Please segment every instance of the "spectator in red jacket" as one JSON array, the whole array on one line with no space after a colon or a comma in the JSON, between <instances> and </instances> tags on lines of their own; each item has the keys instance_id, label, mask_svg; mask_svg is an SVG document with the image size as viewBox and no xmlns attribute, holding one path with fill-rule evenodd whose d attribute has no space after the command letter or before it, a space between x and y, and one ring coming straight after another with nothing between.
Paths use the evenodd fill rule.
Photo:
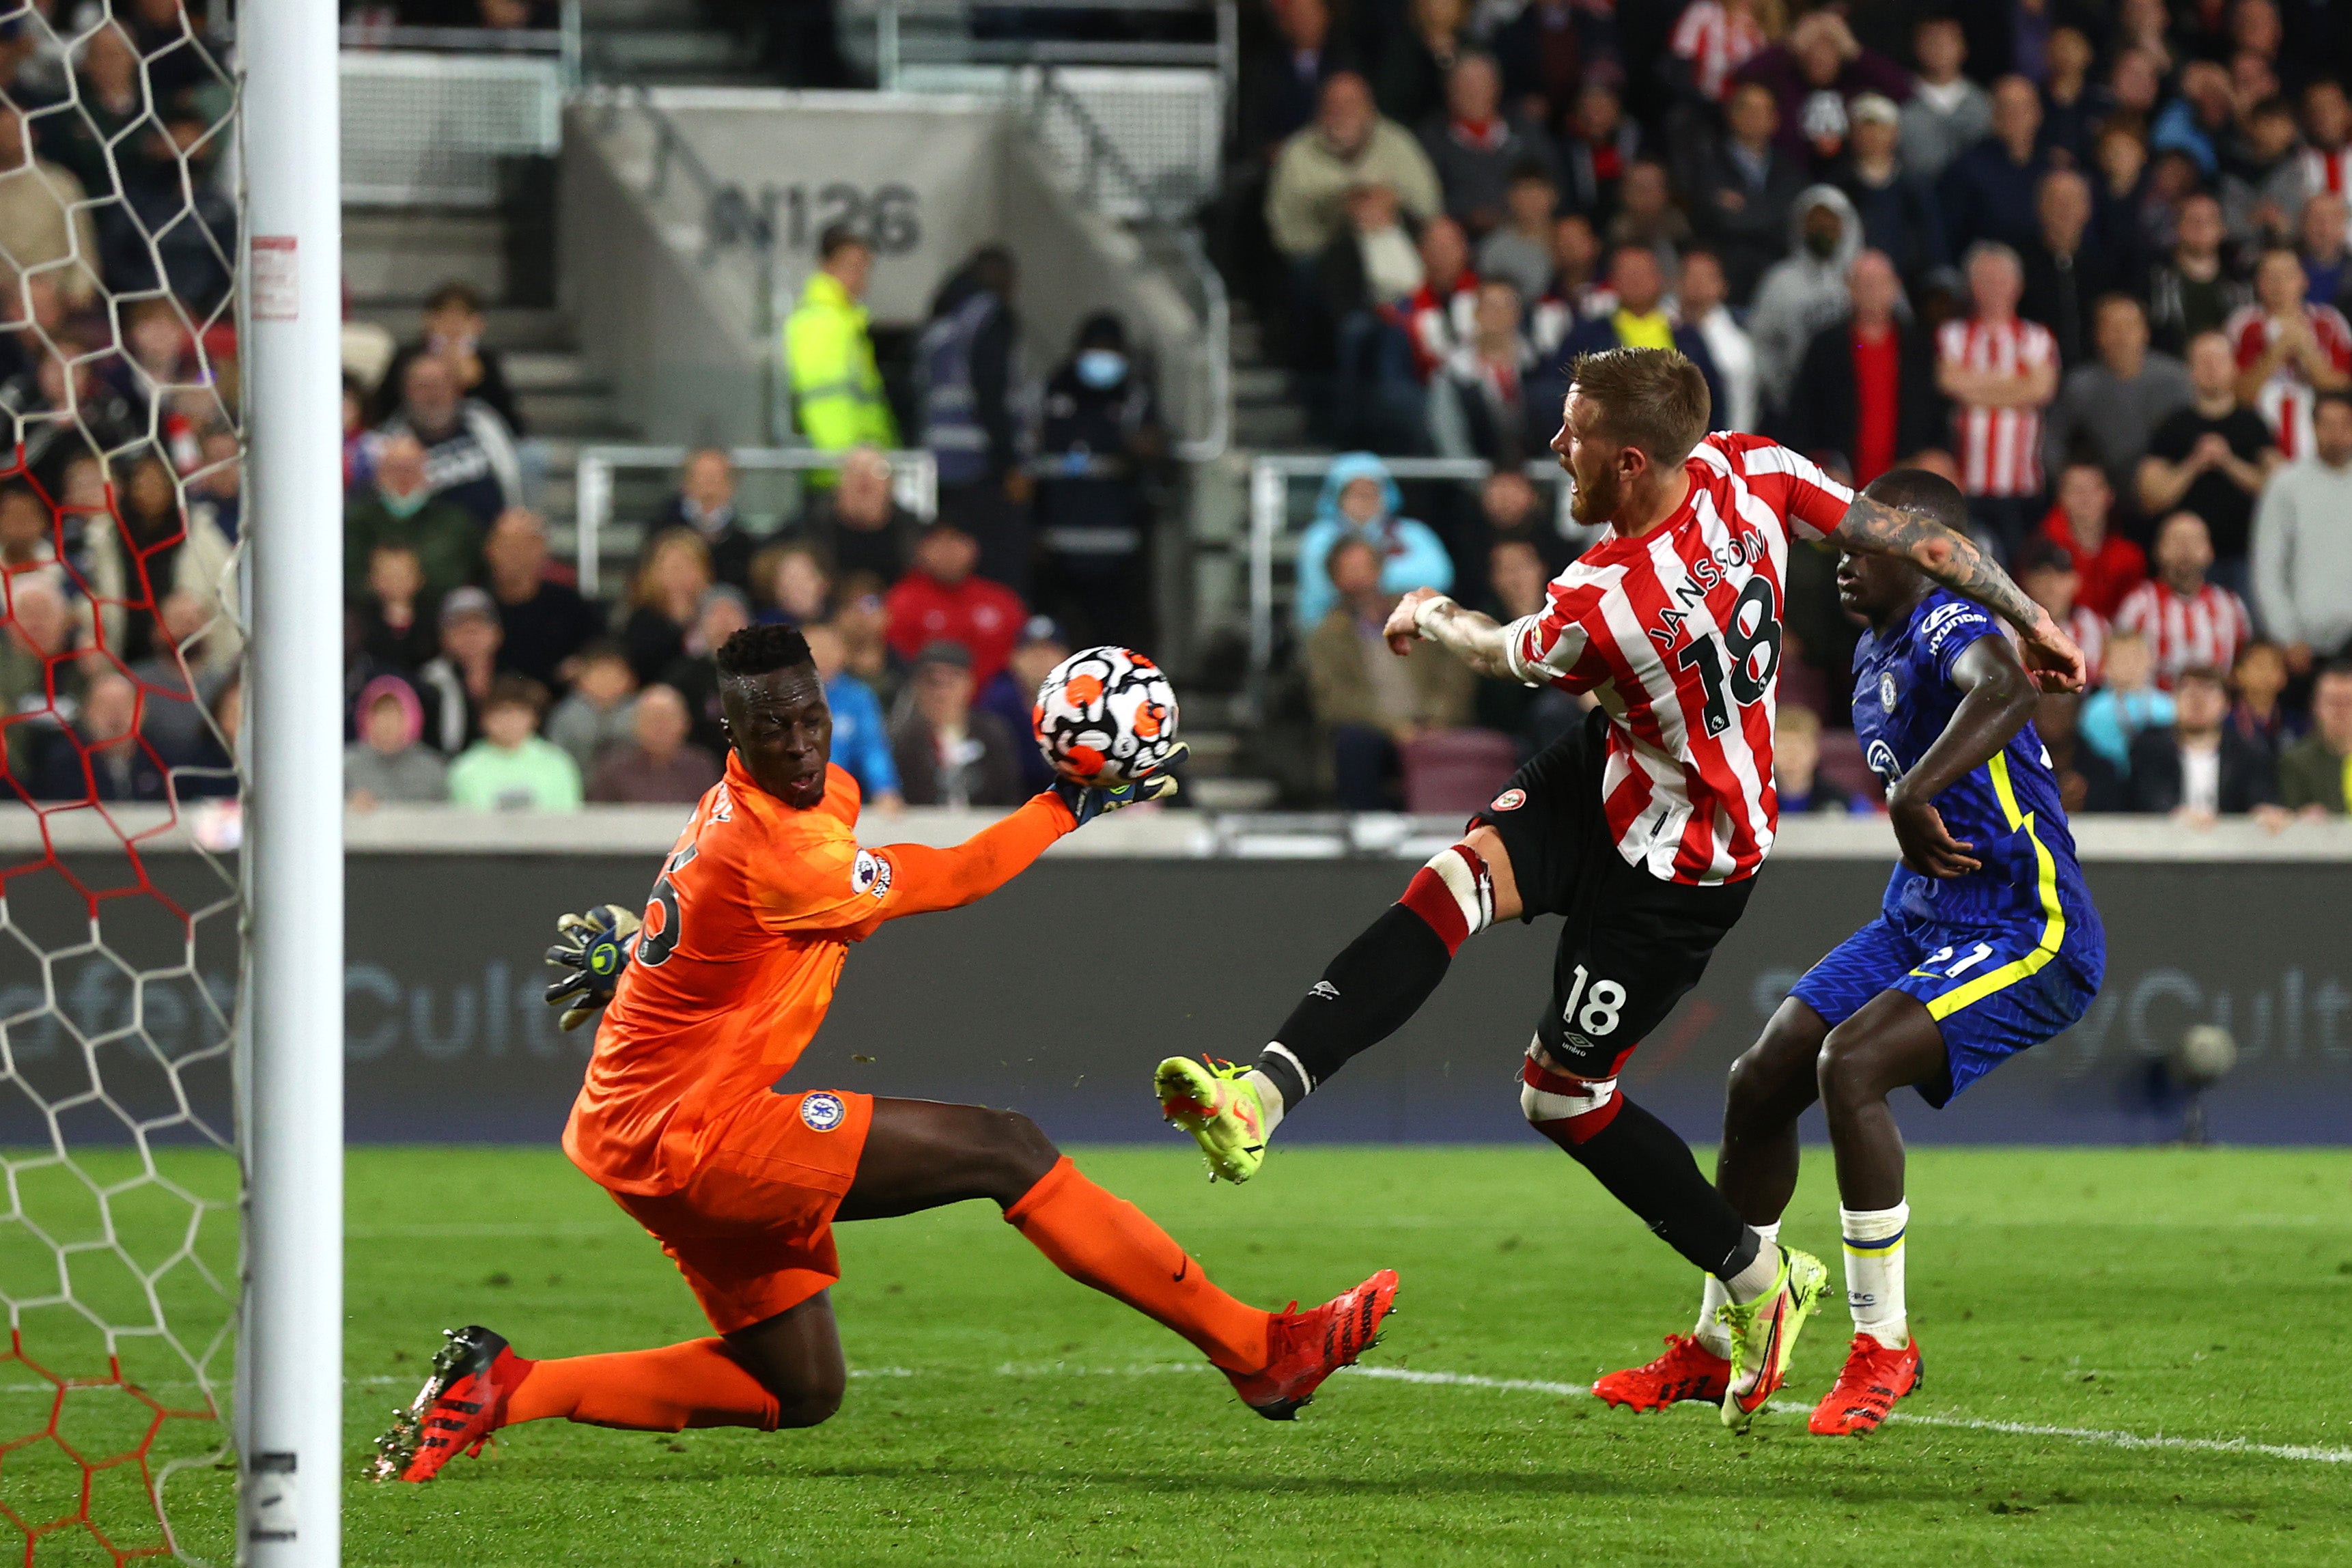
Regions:
<instances>
[{"instance_id":1,"label":"spectator in red jacket","mask_svg":"<svg viewBox=\"0 0 2352 1568\"><path fill-rule=\"evenodd\" d=\"M2058 503L2043 520L2042 535L2065 551L2081 580L2077 603L2110 620L2125 597L2147 576L2145 552L2112 527L2113 491L2098 462L2085 458L2070 462L2059 477Z\"/></svg>"},{"instance_id":2,"label":"spectator in red jacket","mask_svg":"<svg viewBox=\"0 0 2352 1568\"><path fill-rule=\"evenodd\" d=\"M958 643L971 650L974 688L983 688L1006 665L1026 616L1022 598L1000 584L974 575L980 548L971 535L950 522L934 523L916 542L911 570L887 593L888 642L901 658L911 662L927 646L941 640Z\"/></svg>"}]
</instances>

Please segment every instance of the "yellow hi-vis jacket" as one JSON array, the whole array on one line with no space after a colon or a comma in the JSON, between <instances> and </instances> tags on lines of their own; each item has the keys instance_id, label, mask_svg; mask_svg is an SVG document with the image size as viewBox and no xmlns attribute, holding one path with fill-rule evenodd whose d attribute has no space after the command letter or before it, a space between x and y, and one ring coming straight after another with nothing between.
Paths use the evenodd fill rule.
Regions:
<instances>
[{"instance_id":1,"label":"yellow hi-vis jacket","mask_svg":"<svg viewBox=\"0 0 2352 1568\"><path fill-rule=\"evenodd\" d=\"M812 447L831 451L866 443L888 449L898 447L898 433L877 366L869 331L867 312L833 275L820 270L812 277L784 328L783 349L797 428Z\"/></svg>"}]
</instances>

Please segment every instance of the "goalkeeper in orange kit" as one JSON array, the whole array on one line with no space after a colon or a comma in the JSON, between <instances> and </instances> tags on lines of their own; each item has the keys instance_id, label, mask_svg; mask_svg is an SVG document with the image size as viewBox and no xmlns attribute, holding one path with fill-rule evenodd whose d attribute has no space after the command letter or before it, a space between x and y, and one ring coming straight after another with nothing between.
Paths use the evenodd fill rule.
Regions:
<instances>
[{"instance_id":1,"label":"goalkeeper in orange kit","mask_svg":"<svg viewBox=\"0 0 2352 1568\"><path fill-rule=\"evenodd\" d=\"M831 1090L772 1091L822 1024L848 949L891 918L966 905L1003 885L1055 840L1098 814L1172 790L1164 775L1114 788L1060 783L955 848L856 845L857 785L828 760L832 719L804 640L789 626L738 632L717 653L730 760L666 861L632 944L617 910L597 924L566 921L572 945L554 955L581 971L550 997L584 1016L610 988L611 1003L562 1142L568 1156L663 1244L719 1335L661 1348L533 1362L478 1325L450 1334L422 1392L378 1443L375 1477L421 1481L505 1426L551 1417L625 1429L812 1426L838 1409L846 1373L826 1289L840 1277L831 1226L986 1197L1058 1268L1157 1320L1198 1347L1261 1415L1288 1420L1326 1377L1373 1342L1397 1289L1391 1270L1308 1312L1267 1313L1227 1297L1149 1216L1091 1183L1021 1113Z\"/></svg>"}]
</instances>

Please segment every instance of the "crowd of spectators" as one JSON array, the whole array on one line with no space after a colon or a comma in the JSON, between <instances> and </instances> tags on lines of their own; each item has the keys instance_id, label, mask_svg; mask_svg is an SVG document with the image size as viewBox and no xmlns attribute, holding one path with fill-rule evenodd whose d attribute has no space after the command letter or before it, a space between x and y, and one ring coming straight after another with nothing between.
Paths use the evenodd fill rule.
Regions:
<instances>
[{"instance_id":1,"label":"crowd of spectators","mask_svg":"<svg viewBox=\"0 0 2352 1568\"><path fill-rule=\"evenodd\" d=\"M1367 452L1341 461L1300 551L1297 635L1343 800L1410 800L1412 734L1484 716L1391 673L1368 686L1356 654L1382 599L1424 583L1504 605L1524 558L1497 537L1493 506L1414 490L1424 527L1390 486L1349 486L1380 454L1478 458L1503 470L1542 458L1575 354L1618 344L1678 348L1707 374L1717 427L1770 434L1858 485L1901 463L1946 472L1968 495L1971 529L2076 629L2099 684L2079 706L2053 700L2078 805L2204 818L2237 812L2342 812L2347 736L2323 717L2352 664L2352 237L2345 198L2352 177L2352 12L2304 0L1786 6L1776 0L1699 0L1651 16L1601 0L1412 1L1402 14L1327 0L1263 0L1263 36L1244 58L1243 149L1219 231L1229 276L1255 299L1305 391L1318 436ZM1826 570L1793 567L1785 706L1815 710L1784 787L1809 810L1875 799L1843 732L1845 671L1855 632L1835 611ZM1527 710L1503 727L1525 750L1561 719Z\"/></svg>"},{"instance_id":2,"label":"crowd of spectators","mask_svg":"<svg viewBox=\"0 0 2352 1568\"><path fill-rule=\"evenodd\" d=\"M0 574L6 581L6 626L0 633L0 700L8 780L19 799L152 801L185 796L236 793L227 748L241 712L235 562L241 521L231 261L239 247L225 128L235 97L223 41L201 8L159 0L79 11L42 0L0 25Z\"/></svg>"},{"instance_id":3,"label":"crowd of spectators","mask_svg":"<svg viewBox=\"0 0 2352 1568\"><path fill-rule=\"evenodd\" d=\"M430 300L419 337L396 351L383 388L347 387L349 488L345 509L347 796L354 807L443 802L479 809L571 810L584 803L689 804L720 777L727 749L714 654L730 634L759 622L792 623L807 634L835 714L835 756L880 810L919 805L1010 805L1043 785L1043 762L1026 738L1030 694L1072 646L1065 628L984 570L984 543L963 514L921 522L899 502L889 460L873 445L851 446L781 527L743 513L736 468L725 449L697 449L678 468L673 490L646 515L646 541L614 603L588 601L550 552L545 526L511 489L514 418L491 402L506 384L497 354L481 342L479 303L454 284ZM1082 353L1119 339L1096 321L1081 335ZM1055 513L1071 529L1122 524L1074 510Z\"/></svg>"}]
</instances>

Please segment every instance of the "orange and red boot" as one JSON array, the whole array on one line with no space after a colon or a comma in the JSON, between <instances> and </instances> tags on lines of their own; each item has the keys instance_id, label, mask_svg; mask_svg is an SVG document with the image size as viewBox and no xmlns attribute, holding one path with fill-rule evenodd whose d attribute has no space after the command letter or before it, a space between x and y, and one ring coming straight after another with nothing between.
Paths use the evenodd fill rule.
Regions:
<instances>
[{"instance_id":1,"label":"orange and red boot","mask_svg":"<svg viewBox=\"0 0 2352 1568\"><path fill-rule=\"evenodd\" d=\"M1885 1419L1894 1403L1919 1388L1924 1381L1922 1359L1916 1338L1900 1349L1885 1346L1869 1333L1857 1333L1851 1342L1849 1355L1833 1387L1818 1405L1809 1420L1809 1431L1821 1436L1861 1436L1875 1431Z\"/></svg>"},{"instance_id":2,"label":"orange and red boot","mask_svg":"<svg viewBox=\"0 0 2352 1568\"><path fill-rule=\"evenodd\" d=\"M522 1380L532 1364L516 1356L504 1338L478 1324L460 1331L444 1331L446 1342L435 1355L432 1373L411 1405L396 1412L393 1426L377 1439L367 1474L374 1480L428 1481L457 1454L478 1455L492 1432L501 1402Z\"/></svg>"},{"instance_id":3,"label":"orange and red boot","mask_svg":"<svg viewBox=\"0 0 2352 1568\"><path fill-rule=\"evenodd\" d=\"M1593 1384L1593 1394L1612 1406L1625 1406L1641 1413L1661 1409L1683 1401L1700 1401L1719 1405L1728 1389L1730 1372L1728 1360L1707 1349L1695 1334L1664 1336L1665 1352L1650 1363L1605 1374Z\"/></svg>"},{"instance_id":4,"label":"orange and red boot","mask_svg":"<svg viewBox=\"0 0 2352 1568\"><path fill-rule=\"evenodd\" d=\"M1294 1301L1288 1310L1276 1316L1268 1327L1268 1363L1265 1369L1255 1373L1225 1373L1246 1405L1269 1420L1292 1420L1329 1374L1352 1363L1379 1340L1381 1326L1393 1306L1399 1282L1396 1272L1384 1268L1359 1286L1317 1308L1300 1313Z\"/></svg>"}]
</instances>

